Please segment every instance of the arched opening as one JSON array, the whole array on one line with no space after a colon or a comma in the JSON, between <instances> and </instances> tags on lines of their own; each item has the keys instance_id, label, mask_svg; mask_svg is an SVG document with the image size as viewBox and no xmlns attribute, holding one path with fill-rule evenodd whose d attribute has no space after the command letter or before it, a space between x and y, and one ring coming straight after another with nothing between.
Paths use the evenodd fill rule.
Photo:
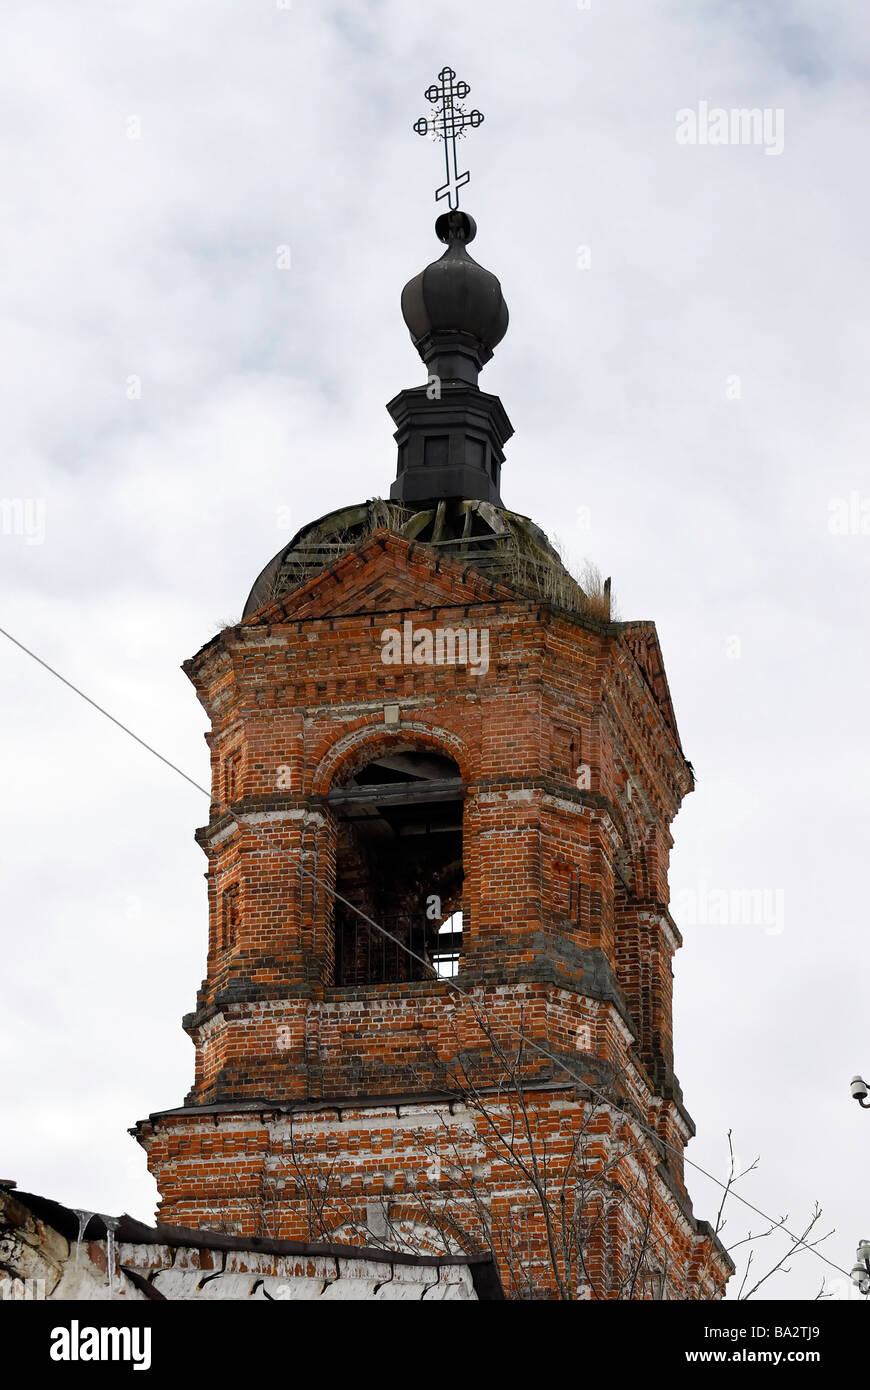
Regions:
<instances>
[{"instance_id":1,"label":"arched opening","mask_svg":"<svg viewBox=\"0 0 870 1390\"><path fill-rule=\"evenodd\" d=\"M453 760L435 751L397 744L346 777L328 793L327 801L338 822L336 870L335 937L335 985L344 987L430 979L434 970L441 978L458 972L461 950L463 784L459 768ZM369 925L358 913L363 912L384 931Z\"/></svg>"}]
</instances>

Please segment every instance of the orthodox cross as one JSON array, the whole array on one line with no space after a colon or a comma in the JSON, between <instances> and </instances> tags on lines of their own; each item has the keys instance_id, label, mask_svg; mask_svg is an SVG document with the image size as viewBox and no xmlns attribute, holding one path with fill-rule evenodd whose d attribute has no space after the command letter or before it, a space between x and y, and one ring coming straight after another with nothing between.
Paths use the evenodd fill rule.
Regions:
<instances>
[{"instance_id":1,"label":"orthodox cross","mask_svg":"<svg viewBox=\"0 0 870 1390\"><path fill-rule=\"evenodd\" d=\"M456 211L459 205L459 190L470 181L470 172L458 173L456 141L463 136L468 127L478 127L485 117L478 109L467 113L458 103L463 101L470 92L470 85L463 81L457 82L455 70L445 66L439 74L439 83L430 85L424 95L436 108L431 118L421 117L412 128L420 135L431 134L433 138L444 140L447 181L436 193L436 201L448 197L450 210Z\"/></svg>"}]
</instances>

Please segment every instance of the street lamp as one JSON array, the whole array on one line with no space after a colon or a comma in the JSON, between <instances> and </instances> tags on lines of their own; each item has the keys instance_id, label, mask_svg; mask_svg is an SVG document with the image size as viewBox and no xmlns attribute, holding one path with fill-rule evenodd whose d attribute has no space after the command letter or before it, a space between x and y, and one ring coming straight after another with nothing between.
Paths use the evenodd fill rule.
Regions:
<instances>
[{"instance_id":1,"label":"street lamp","mask_svg":"<svg viewBox=\"0 0 870 1390\"><path fill-rule=\"evenodd\" d=\"M870 1241L862 1240L858 1247L856 1254L856 1263L851 1272L852 1281L858 1288L860 1293L865 1296L870 1294Z\"/></svg>"},{"instance_id":2,"label":"street lamp","mask_svg":"<svg viewBox=\"0 0 870 1390\"><path fill-rule=\"evenodd\" d=\"M857 1248L856 1257L856 1262L851 1271L851 1278L862 1296L870 1295L870 1241L862 1240ZM851 1084L851 1092L852 1096L862 1108L870 1108L868 1097L870 1090L861 1075L853 1077Z\"/></svg>"},{"instance_id":3,"label":"street lamp","mask_svg":"<svg viewBox=\"0 0 870 1390\"><path fill-rule=\"evenodd\" d=\"M851 1087L851 1093L854 1099L856 1099L862 1108L870 1108L870 1103L867 1098L870 1091L867 1084L860 1075L852 1078Z\"/></svg>"}]
</instances>

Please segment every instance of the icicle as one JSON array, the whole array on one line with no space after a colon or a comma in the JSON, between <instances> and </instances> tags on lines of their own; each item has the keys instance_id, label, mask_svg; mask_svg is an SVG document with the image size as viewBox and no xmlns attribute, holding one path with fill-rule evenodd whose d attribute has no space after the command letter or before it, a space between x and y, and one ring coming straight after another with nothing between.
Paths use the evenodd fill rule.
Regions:
<instances>
[{"instance_id":1,"label":"icicle","mask_svg":"<svg viewBox=\"0 0 870 1390\"><path fill-rule=\"evenodd\" d=\"M114 1296L114 1273L115 1251L115 1232L119 1223L118 1218L104 1217L102 1219L106 1227L107 1251L107 1267L109 1294L110 1301Z\"/></svg>"},{"instance_id":2,"label":"icicle","mask_svg":"<svg viewBox=\"0 0 870 1390\"><path fill-rule=\"evenodd\" d=\"M94 1213L77 1209L73 1209L78 1219L78 1234L76 1242L74 1268L77 1272L79 1265L81 1248L85 1232L90 1221L93 1217Z\"/></svg>"}]
</instances>

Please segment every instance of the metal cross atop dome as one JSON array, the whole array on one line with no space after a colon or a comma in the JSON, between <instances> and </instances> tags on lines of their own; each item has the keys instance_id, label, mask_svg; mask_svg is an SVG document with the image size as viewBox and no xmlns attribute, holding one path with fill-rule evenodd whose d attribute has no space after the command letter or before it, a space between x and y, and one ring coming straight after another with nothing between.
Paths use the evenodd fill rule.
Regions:
<instances>
[{"instance_id":1,"label":"metal cross atop dome","mask_svg":"<svg viewBox=\"0 0 870 1390\"><path fill-rule=\"evenodd\" d=\"M470 181L470 172L458 173L456 141L463 136L468 127L477 127L483 122L484 116L478 109L466 113L460 104L470 92L470 85L463 81L456 81L456 73L452 68L445 66L439 74L439 83L430 85L424 95L436 108L431 118L421 117L412 128L420 135L431 134L433 138L444 140L447 182L436 191L436 201L448 197L450 210L457 210L459 206L459 189Z\"/></svg>"}]
</instances>

